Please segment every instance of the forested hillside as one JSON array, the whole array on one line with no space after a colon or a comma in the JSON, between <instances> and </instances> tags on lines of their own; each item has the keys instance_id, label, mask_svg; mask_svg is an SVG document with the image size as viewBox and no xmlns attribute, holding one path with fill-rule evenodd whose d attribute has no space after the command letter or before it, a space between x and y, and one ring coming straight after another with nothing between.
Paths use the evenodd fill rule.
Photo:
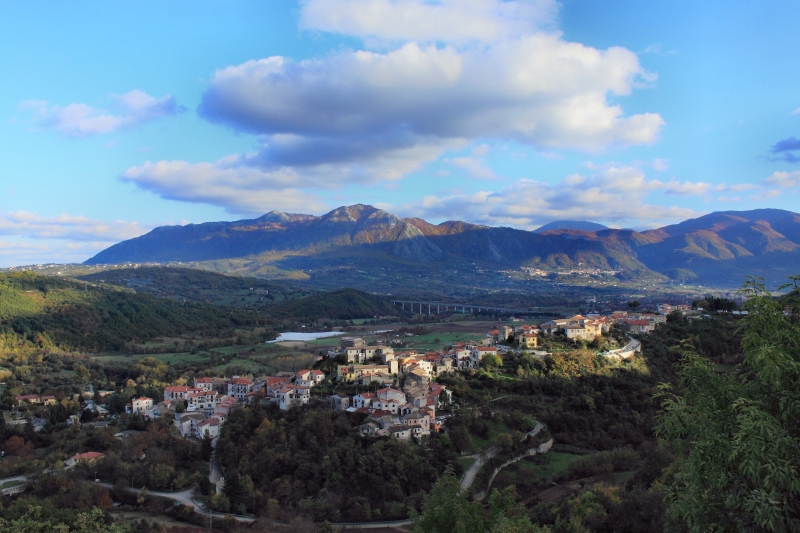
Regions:
<instances>
[{"instance_id":1,"label":"forested hillside","mask_svg":"<svg viewBox=\"0 0 800 533\"><path fill-rule=\"evenodd\" d=\"M193 268L151 266L134 268L115 268L79 277L78 279L98 283L103 283L132 289L137 292L159 297L237 307L264 307L282 303L288 300L312 294L314 290L306 288L290 287L256 278L227 275Z\"/></svg>"},{"instance_id":2,"label":"forested hillside","mask_svg":"<svg viewBox=\"0 0 800 533\"><path fill-rule=\"evenodd\" d=\"M269 311L277 317L312 318L325 318L345 320L378 316L388 316L400 314L400 309L394 306L388 298L363 292L353 289L342 289L292 300Z\"/></svg>"},{"instance_id":3,"label":"forested hillside","mask_svg":"<svg viewBox=\"0 0 800 533\"><path fill-rule=\"evenodd\" d=\"M192 302L178 302L111 287L101 287L24 272L20 273L0 274L0 353L5 353L37 349L78 351L119 350L128 341L167 335L176 335L199 330L222 330L255 320L253 315L234 313L222 307Z\"/></svg>"},{"instance_id":4,"label":"forested hillside","mask_svg":"<svg viewBox=\"0 0 800 533\"><path fill-rule=\"evenodd\" d=\"M252 510L254 505L277 518L287 519L300 513L318 520L347 521L392 520L406 517L411 509L418 509L430 488L449 463L457 457L447 436L434 434L426 447L390 438L362 438L352 429L364 419L364 414L334 413L326 406L303 410L280 411L272 404L233 412L226 424L217 445L217 452L226 474L226 501L232 511ZM249 497L247 486L255 488L262 496L257 499Z\"/></svg>"}]
</instances>

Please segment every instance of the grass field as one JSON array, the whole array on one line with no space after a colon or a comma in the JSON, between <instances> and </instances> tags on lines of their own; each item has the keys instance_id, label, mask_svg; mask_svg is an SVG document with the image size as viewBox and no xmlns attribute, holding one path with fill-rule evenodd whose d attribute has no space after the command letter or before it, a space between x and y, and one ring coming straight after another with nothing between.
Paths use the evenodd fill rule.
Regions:
<instances>
[{"instance_id":1,"label":"grass field","mask_svg":"<svg viewBox=\"0 0 800 533\"><path fill-rule=\"evenodd\" d=\"M548 453L526 458L521 460L506 467L498 474L493 483L492 487L501 490L510 485L521 486L534 484L555 474L563 474L567 472L570 463L577 455L558 452L550 452Z\"/></svg>"}]
</instances>

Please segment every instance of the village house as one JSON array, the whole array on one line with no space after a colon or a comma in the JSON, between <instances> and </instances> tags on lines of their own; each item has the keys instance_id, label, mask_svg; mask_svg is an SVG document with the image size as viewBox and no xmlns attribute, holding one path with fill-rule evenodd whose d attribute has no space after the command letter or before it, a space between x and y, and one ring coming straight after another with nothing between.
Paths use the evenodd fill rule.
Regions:
<instances>
[{"instance_id":1,"label":"village house","mask_svg":"<svg viewBox=\"0 0 800 533\"><path fill-rule=\"evenodd\" d=\"M406 418L406 423L412 430L412 435L418 437L430 435L430 418L419 412L409 414Z\"/></svg>"},{"instance_id":2,"label":"village house","mask_svg":"<svg viewBox=\"0 0 800 533\"><path fill-rule=\"evenodd\" d=\"M325 376L324 373L318 370L309 370L306 369L298 371L295 375L294 380L295 384L310 388L324 381Z\"/></svg>"},{"instance_id":3,"label":"village house","mask_svg":"<svg viewBox=\"0 0 800 533\"><path fill-rule=\"evenodd\" d=\"M175 422L179 432L182 437L185 437L194 435L195 427L196 423L201 422L206 417L201 413L188 413L180 416Z\"/></svg>"},{"instance_id":4,"label":"village house","mask_svg":"<svg viewBox=\"0 0 800 533\"><path fill-rule=\"evenodd\" d=\"M142 397L131 400L131 413L136 414L144 414L144 412L152 409L153 405L153 399L148 397Z\"/></svg>"},{"instance_id":5,"label":"village house","mask_svg":"<svg viewBox=\"0 0 800 533\"><path fill-rule=\"evenodd\" d=\"M519 347L523 349L529 349L538 347L538 336L534 334L526 333L528 334L523 334L518 337Z\"/></svg>"},{"instance_id":6,"label":"village house","mask_svg":"<svg viewBox=\"0 0 800 533\"><path fill-rule=\"evenodd\" d=\"M402 440L410 440L412 433L412 427L408 425L404 425L393 425L388 428L388 433L393 437Z\"/></svg>"},{"instance_id":7,"label":"village house","mask_svg":"<svg viewBox=\"0 0 800 533\"><path fill-rule=\"evenodd\" d=\"M373 400L377 398L376 393L365 392L367 393L362 393L355 396L353 398L352 406L357 409L360 408L369 408Z\"/></svg>"},{"instance_id":8,"label":"village house","mask_svg":"<svg viewBox=\"0 0 800 533\"><path fill-rule=\"evenodd\" d=\"M80 453L70 458L65 461L65 467L70 468L82 462L92 463L104 457L104 453L95 452L91 451L91 452Z\"/></svg>"},{"instance_id":9,"label":"village house","mask_svg":"<svg viewBox=\"0 0 800 533\"><path fill-rule=\"evenodd\" d=\"M284 388L288 384L290 383L290 379L285 377L272 377L266 379L263 386L262 391L263 389L266 398L270 400L276 400L278 391Z\"/></svg>"},{"instance_id":10,"label":"village house","mask_svg":"<svg viewBox=\"0 0 800 533\"><path fill-rule=\"evenodd\" d=\"M350 406L350 397L345 394L337 394L331 396L331 405L332 409L336 412L341 412L347 410Z\"/></svg>"},{"instance_id":11,"label":"village house","mask_svg":"<svg viewBox=\"0 0 800 533\"><path fill-rule=\"evenodd\" d=\"M169 386L164 389L164 400L186 400L189 393L203 392L203 388L199 388L184 386Z\"/></svg>"},{"instance_id":12,"label":"village house","mask_svg":"<svg viewBox=\"0 0 800 533\"><path fill-rule=\"evenodd\" d=\"M41 404L41 399L39 395L35 395L25 395L15 396L15 398L17 405L21 405L25 403L30 404Z\"/></svg>"},{"instance_id":13,"label":"village house","mask_svg":"<svg viewBox=\"0 0 800 533\"><path fill-rule=\"evenodd\" d=\"M389 354L393 354L394 350L390 347L376 345L372 346L352 347L346 349L346 353L348 362L363 363L373 360L373 358L377 358L385 362Z\"/></svg>"},{"instance_id":14,"label":"village house","mask_svg":"<svg viewBox=\"0 0 800 533\"><path fill-rule=\"evenodd\" d=\"M246 398L245 397L247 393L252 392L253 386L253 380L241 377L233 377L228 384L228 389L227 394L235 398L244 404Z\"/></svg>"},{"instance_id":15,"label":"village house","mask_svg":"<svg viewBox=\"0 0 800 533\"><path fill-rule=\"evenodd\" d=\"M347 348L361 348L366 346L366 342L362 338L356 337L342 337L340 340L341 346L346 349Z\"/></svg>"},{"instance_id":16,"label":"village house","mask_svg":"<svg viewBox=\"0 0 800 533\"><path fill-rule=\"evenodd\" d=\"M481 360L488 355L498 356L498 349L495 347L489 347L477 346L470 352L469 368L479 368Z\"/></svg>"},{"instance_id":17,"label":"village house","mask_svg":"<svg viewBox=\"0 0 800 533\"><path fill-rule=\"evenodd\" d=\"M310 393L308 388L295 385L287 385L277 393L277 401L281 410L287 410L295 406L301 406L307 404L310 400Z\"/></svg>"},{"instance_id":18,"label":"village house","mask_svg":"<svg viewBox=\"0 0 800 533\"><path fill-rule=\"evenodd\" d=\"M221 422L219 418L213 417L197 422L194 426L195 428L194 437L198 439L203 439L207 435L211 438L217 438L220 432Z\"/></svg>"},{"instance_id":19,"label":"village house","mask_svg":"<svg viewBox=\"0 0 800 533\"><path fill-rule=\"evenodd\" d=\"M631 319L619 321L620 326L627 330L628 332L636 334L646 334L650 332L654 329L655 323L647 320Z\"/></svg>"},{"instance_id":20,"label":"village house","mask_svg":"<svg viewBox=\"0 0 800 533\"><path fill-rule=\"evenodd\" d=\"M190 412L199 411L213 411L217 403L219 395L216 391L195 391L187 394L186 401L186 410Z\"/></svg>"}]
</instances>

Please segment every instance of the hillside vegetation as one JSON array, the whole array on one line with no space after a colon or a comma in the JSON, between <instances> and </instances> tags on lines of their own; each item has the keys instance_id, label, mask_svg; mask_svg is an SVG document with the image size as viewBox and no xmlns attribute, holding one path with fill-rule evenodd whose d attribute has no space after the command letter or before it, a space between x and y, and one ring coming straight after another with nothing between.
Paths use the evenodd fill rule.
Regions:
<instances>
[{"instance_id":1,"label":"hillside vegetation","mask_svg":"<svg viewBox=\"0 0 800 533\"><path fill-rule=\"evenodd\" d=\"M263 307L277 304L313 293L310 289L286 287L277 283L254 278L228 275L190 268L150 266L134 268L115 268L78 277L77 279L129 288L137 292L159 297L236 307Z\"/></svg>"},{"instance_id":2,"label":"hillside vegetation","mask_svg":"<svg viewBox=\"0 0 800 533\"><path fill-rule=\"evenodd\" d=\"M25 272L21 273L0 274L0 354L39 349L74 351L119 350L130 340L182 334L203 329L220 330L253 320L252 316L231 312L223 307L191 302L182 303L111 287L102 287Z\"/></svg>"},{"instance_id":3,"label":"hillside vegetation","mask_svg":"<svg viewBox=\"0 0 800 533\"><path fill-rule=\"evenodd\" d=\"M342 289L296 299L281 305L271 310L276 317L289 317L314 319L325 318L344 320L377 316L394 315L400 314L398 310L387 297L370 294L353 289Z\"/></svg>"}]
</instances>

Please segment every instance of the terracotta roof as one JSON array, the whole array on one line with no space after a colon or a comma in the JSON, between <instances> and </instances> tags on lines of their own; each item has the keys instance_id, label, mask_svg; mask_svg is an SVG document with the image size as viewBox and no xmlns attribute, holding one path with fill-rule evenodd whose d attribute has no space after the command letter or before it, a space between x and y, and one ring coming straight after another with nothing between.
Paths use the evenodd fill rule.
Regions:
<instances>
[{"instance_id":1,"label":"terracotta roof","mask_svg":"<svg viewBox=\"0 0 800 533\"><path fill-rule=\"evenodd\" d=\"M72 458L76 461L87 460L93 460L104 456L104 453L94 452L84 452L86 453L77 454Z\"/></svg>"}]
</instances>

